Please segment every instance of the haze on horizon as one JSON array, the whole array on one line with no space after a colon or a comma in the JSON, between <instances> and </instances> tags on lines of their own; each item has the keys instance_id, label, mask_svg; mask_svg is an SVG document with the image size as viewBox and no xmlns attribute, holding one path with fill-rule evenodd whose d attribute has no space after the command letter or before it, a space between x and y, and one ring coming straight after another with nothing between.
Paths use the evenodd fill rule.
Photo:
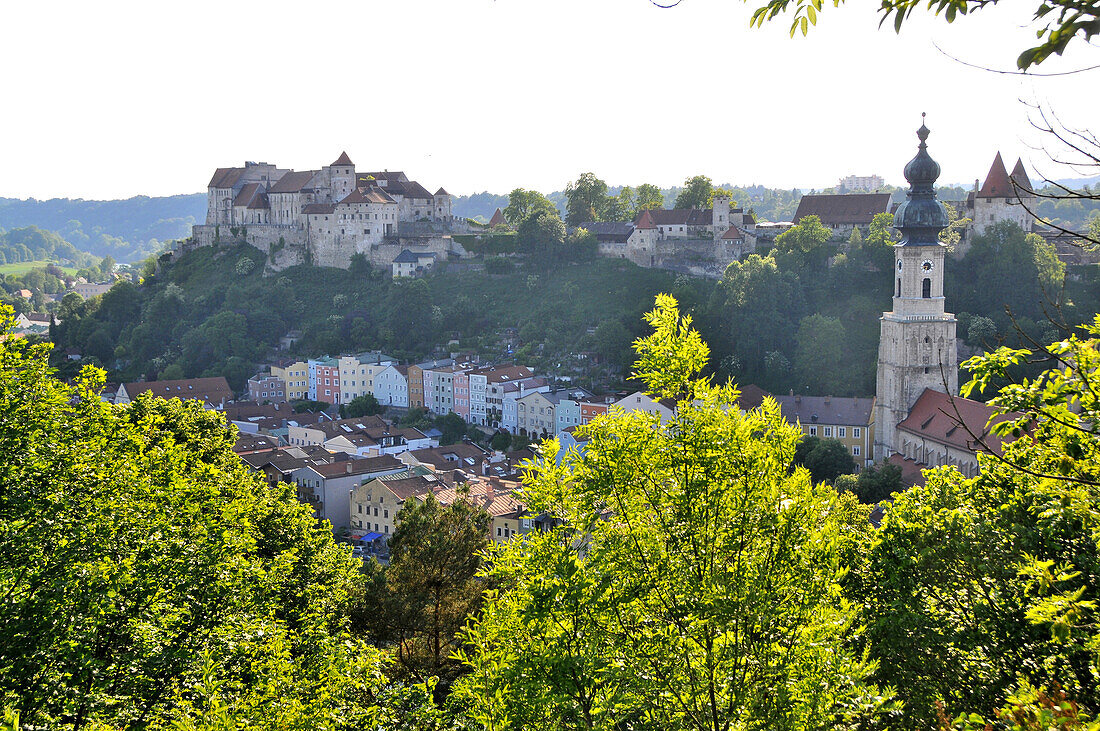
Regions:
<instances>
[{"instance_id":1,"label":"haze on horizon","mask_svg":"<svg viewBox=\"0 0 1100 731\"><path fill-rule=\"evenodd\" d=\"M786 19L752 30L747 21L755 5L729 0L688 0L664 10L645 0L565 0L551 5L509 0L317 3L304 15L290 2L157 4L129 0L106 6L74 2L7 4L0 8L2 89L9 111L0 117L0 197L106 199L203 191L213 169L259 159L295 169L319 168L346 150L360 169L402 169L432 189L442 186L455 195L523 187L552 192L589 170L613 185L649 182L668 187L701 172L718 182L788 188L832 187L843 174L877 174L896 185L913 150L921 112L927 112L933 153L943 167L942 182L965 184L984 176L996 151L1055 177L1074 177L1078 171L1053 169L1032 146L1042 141L1029 126L1023 99L1050 104L1071 127L1092 125L1099 107L1095 96L1081 92L1100 81L1100 72L1041 78L999 75L961 65L934 48L976 64L1011 70L1017 52L1033 38L1027 4L989 9L952 24L915 14L899 37L868 7L827 7L809 37L790 39ZM1040 74L1096 64L1096 48L1078 42L1065 57L1041 65Z\"/></svg>"}]
</instances>

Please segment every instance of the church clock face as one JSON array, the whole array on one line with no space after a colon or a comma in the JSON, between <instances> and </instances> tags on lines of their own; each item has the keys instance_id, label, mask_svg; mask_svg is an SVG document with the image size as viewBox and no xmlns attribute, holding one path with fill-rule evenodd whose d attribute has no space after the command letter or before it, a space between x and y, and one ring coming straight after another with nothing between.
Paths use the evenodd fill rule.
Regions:
<instances>
[{"instance_id":1,"label":"church clock face","mask_svg":"<svg viewBox=\"0 0 1100 731\"><path fill-rule=\"evenodd\" d=\"M930 260L924 260L921 265L921 269L925 272L930 272L933 268L933 262Z\"/></svg>"}]
</instances>

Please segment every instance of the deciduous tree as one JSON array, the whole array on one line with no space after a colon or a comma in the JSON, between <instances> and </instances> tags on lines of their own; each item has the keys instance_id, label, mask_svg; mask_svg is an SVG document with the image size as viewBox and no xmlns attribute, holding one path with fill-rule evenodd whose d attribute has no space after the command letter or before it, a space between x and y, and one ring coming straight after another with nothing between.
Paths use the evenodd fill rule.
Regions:
<instances>
[{"instance_id":1,"label":"deciduous tree","mask_svg":"<svg viewBox=\"0 0 1100 731\"><path fill-rule=\"evenodd\" d=\"M466 631L463 659L471 671L457 691L480 724L493 728L690 728L723 731L733 728L823 729L873 713L883 697L861 680L870 669L843 640L854 629L854 608L837 600L847 554L867 527L866 509L827 486L814 486L805 470L788 470L800 432L783 420L773 399L745 416L735 407L737 391L694 378L707 359L707 348L666 294L647 317L656 332L639 341L637 371L655 398L680 398L676 416L666 425L644 411L600 417L580 431L587 440L584 455L560 453L554 441L543 445L544 455L526 477L525 497L534 511L546 513L557 527L494 549L485 576L502 584Z\"/></svg>"}]
</instances>

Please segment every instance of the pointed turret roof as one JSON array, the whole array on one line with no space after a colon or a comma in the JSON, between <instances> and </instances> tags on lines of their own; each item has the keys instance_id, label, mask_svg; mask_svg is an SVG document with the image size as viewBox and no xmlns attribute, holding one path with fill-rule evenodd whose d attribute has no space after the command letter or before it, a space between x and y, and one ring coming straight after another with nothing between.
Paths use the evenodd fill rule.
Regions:
<instances>
[{"instance_id":1,"label":"pointed turret roof","mask_svg":"<svg viewBox=\"0 0 1100 731\"><path fill-rule=\"evenodd\" d=\"M1021 193L1026 195L1028 191L1032 190L1031 182L1022 163L1022 159L1018 158L1016 165L1014 167L1010 177L1015 182L1016 187L1020 189Z\"/></svg>"},{"instance_id":2,"label":"pointed turret roof","mask_svg":"<svg viewBox=\"0 0 1100 731\"><path fill-rule=\"evenodd\" d=\"M434 195L437 196L444 196L451 195L442 187L440 187L436 192Z\"/></svg>"},{"instance_id":3,"label":"pointed turret roof","mask_svg":"<svg viewBox=\"0 0 1100 731\"><path fill-rule=\"evenodd\" d=\"M354 165L345 150L333 163L331 163L330 167L344 165Z\"/></svg>"},{"instance_id":4,"label":"pointed turret roof","mask_svg":"<svg viewBox=\"0 0 1100 731\"><path fill-rule=\"evenodd\" d=\"M982 198L1005 198L1014 196L1014 191L1000 152L998 152L982 187L975 197Z\"/></svg>"},{"instance_id":5,"label":"pointed turret roof","mask_svg":"<svg viewBox=\"0 0 1100 731\"><path fill-rule=\"evenodd\" d=\"M505 225L506 220L500 208L498 207L489 222L490 227L494 227L498 226Z\"/></svg>"},{"instance_id":6,"label":"pointed turret roof","mask_svg":"<svg viewBox=\"0 0 1100 731\"><path fill-rule=\"evenodd\" d=\"M636 228L641 229L652 229L656 228L652 217L650 213L649 209L645 209L638 217L636 224Z\"/></svg>"}]
</instances>

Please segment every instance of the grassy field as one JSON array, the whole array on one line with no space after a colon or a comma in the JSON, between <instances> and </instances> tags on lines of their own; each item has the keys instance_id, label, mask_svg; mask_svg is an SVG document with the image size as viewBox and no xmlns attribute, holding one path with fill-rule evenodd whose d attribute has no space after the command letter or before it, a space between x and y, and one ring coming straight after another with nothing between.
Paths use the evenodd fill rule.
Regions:
<instances>
[{"instance_id":1,"label":"grassy field","mask_svg":"<svg viewBox=\"0 0 1100 731\"><path fill-rule=\"evenodd\" d=\"M23 274L33 269L45 268L49 264L56 264L55 262L43 261L30 261L0 265L0 275L19 274ZM59 266L63 271L74 276L77 272L77 268L72 267Z\"/></svg>"}]
</instances>

